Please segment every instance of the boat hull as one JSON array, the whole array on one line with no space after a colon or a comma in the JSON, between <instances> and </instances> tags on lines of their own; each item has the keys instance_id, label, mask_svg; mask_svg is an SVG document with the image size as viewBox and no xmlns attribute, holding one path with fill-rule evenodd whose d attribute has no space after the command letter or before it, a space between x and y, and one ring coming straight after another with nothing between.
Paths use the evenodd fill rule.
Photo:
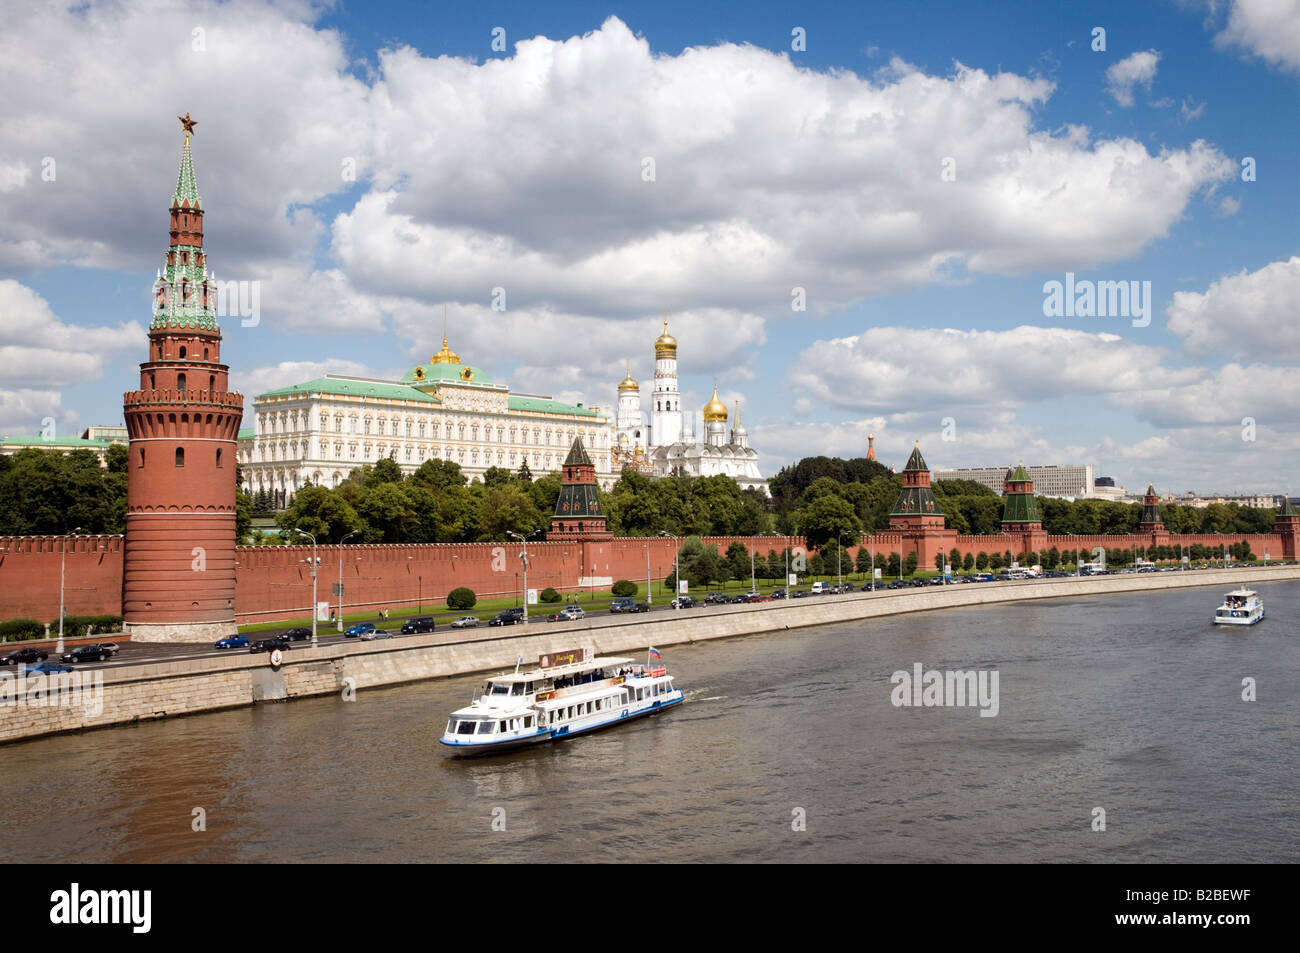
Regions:
<instances>
[{"instance_id":1,"label":"boat hull","mask_svg":"<svg viewBox=\"0 0 1300 953\"><path fill-rule=\"evenodd\" d=\"M1212 622L1217 625L1244 626L1250 626L1263 621L1266 613L1262 610L1257 616L1251 617L1215 617Z\"/></svg>"}]
</instances>

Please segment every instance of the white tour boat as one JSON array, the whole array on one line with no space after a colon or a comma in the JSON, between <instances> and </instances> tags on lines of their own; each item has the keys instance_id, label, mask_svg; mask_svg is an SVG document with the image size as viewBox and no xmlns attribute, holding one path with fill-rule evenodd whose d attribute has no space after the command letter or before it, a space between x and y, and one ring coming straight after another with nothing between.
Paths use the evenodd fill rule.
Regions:
<instances>
[{"instance_id":1,"label":"white tour boat","mask_svg":"<svg viewBox=\"0 0 1300 953\"><path fill-rule=\"evenodd\" d=\"M1239 588L1226 594L1223 604L1216 609L1213 621L1217 624L1240 625L1252 625L1264 619L1265 612L1262 602L1255 591Z\"/></svg>"},{"instance_id":2,"label":"white tour boat","mask_svg":"<svg viewBox=\"0 0 1300 953\"><path fill-rule=\"evenodd\" d=\"M660 654L652 647L646 665L637 665L632 658L595 657L591 647L542 656L536 669L506 673L488 678L481 695L468 706L453 712L440 742L464 755L500 751L574 736L658 712L685 701L683 691L673 686L673 678L657 660Z\"/></svg>"}]
</instances>

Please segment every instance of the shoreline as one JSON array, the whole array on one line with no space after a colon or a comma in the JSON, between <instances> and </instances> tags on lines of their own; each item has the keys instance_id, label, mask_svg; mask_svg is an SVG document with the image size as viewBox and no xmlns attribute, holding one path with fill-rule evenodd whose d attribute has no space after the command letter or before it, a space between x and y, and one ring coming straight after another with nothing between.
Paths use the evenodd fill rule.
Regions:
<instances>
[{"instance_id":1,"label":"shoreline","mask_svg":"<svg viewBox=\"0 0 1300 953\"><path fill-rule=\"evenodd\" d=\"M80 703L91 689L60 688L58 682L20 690L0 672L0 744L59 734L254 705L511 668L517 661L586 644L604 654L870 619L874 617L1011 602L1131 592L1283 582L1300 579L1300 566L1269 567L1023 581L889 590L747 605L728 605L663 613L630 621L621 616L529 627L529 631L447 641L439 634L408 636L397 642L332 645L291 650L275 668L267 655L222 656L77 671L72 674L96 683L97 712Z\"/></svg>"}]
</instances>

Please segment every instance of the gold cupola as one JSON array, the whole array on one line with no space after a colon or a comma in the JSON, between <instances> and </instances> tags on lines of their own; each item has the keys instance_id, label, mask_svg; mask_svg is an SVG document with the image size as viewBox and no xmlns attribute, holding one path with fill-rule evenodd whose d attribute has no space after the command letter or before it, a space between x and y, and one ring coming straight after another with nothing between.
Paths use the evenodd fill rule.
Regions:
<instances>
[{"instance_id":1,"label":"gold cupola","mask_svg":"<svg viewBox=\"0 0 1300 953\"><path fill-rule=\"evenodd\" d=\"M430 357L429 364L455 364L459 365L461 362L460 357L449 349L448 342L448 338L444 334L442 349L438 352Z\"/></svg>"},{"instance_id":2,"label":"gold cupola","mask_svg":"<svg viewBox=\"0 0 1300 953\"><path fill-rule=\"evenodd\" d=\"M705 421L720 421L725 422L728 417L728 411L725 405L720 400L717 393L717 389L715 384L712 397L708 403L704 406L703 415Z\"/></svg>"},{"instance_id":3,"label":"gold cupola","mask_svg":"<svg viewBox=\"0 0 1300 953\"><path fill-rule=\"evenodd\" d=\"M618 388L619 391L639 391L639 385L637 381L631 377L630 370L630 361L628 364L627 375L624 380L619 383Z\"/></svg>"},{"instance_id":4,"label":"gold cupola","mask_svg":"<svg viewBox=\"0 0 1300 953\"><path fill-rule=\"evenodd\" d=\"M678 344L676 339L667 332L667 322L665 318L663 333L655 340L655 349L657 357L670 357L675 358Z\"/></svg>"}]
</instances>

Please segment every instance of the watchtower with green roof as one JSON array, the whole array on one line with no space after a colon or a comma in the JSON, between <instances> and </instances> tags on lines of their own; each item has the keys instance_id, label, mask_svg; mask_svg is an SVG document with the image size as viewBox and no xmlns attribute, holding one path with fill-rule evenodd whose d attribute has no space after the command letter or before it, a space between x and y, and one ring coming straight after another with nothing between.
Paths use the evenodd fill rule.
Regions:
<instances>
[{"instance_id":1,"label":"watchtower with green roof","mask_svg":"<svg viewBox=\"0 0 1300 953\"><path fill-rule=\"evenodd\" d=\"M890 515L890 529L906 531L933 528L942 529L945 524L944 517L931 487L930 472L920 452L918 442L912 452L902 473L903 487Z\"/></svg>"},{"instance_id":2,"label":"watchtower with green roof","mask_svg":"<svg viewBox=\"0 0 1300 953\"><path fill-rule=\"evenodd\" d=\"M1164 527L1159 505L1159 498L1154 489L1153 484L1149 484L1148 488L1143 498L1143 509L1139 526L1139 532L1164 533Z\"/></svg>"},{"instance_id":3,"label":"watchtower with green roof","mask_svg":"<svg viewBox=\"0 0 1300 953\"><path fill-rule=\"evenodd\" d=\"M1003 532L1037 531L1041 529L1042 517L1034 493L1033 482L1022 462L1014 468L1008 470L1004 480L1004 510L1001 528Z\"/></svg>"},{"instance_id":4,"label":"watchtower with green roof","mask_svg":"<svg viewBox=\"0 0 1300 953\"><path fill-rule=\"evenodd\" d=\"M606 517L601 506L594 464L585 449L580 436L574 441L562 467L562 485L551 524L549 539L607 539L612 537L607 531Z\"/></svg>"},{"instance_id":5,"label":"watchtower with green roof","mask_svg":"<svg viewBox=\"0 0 1300 953\"><path fill-rule=\"evenodd\" d=\"M1287 560L1294 560L1298 558L1298 548L1297 543L1300 538L1300 517L1287 494L1283 499L1283 503L1276 515L1272 532L1281 538L1282 553L1279 558Z\"/></svg>"}]
</instances>

